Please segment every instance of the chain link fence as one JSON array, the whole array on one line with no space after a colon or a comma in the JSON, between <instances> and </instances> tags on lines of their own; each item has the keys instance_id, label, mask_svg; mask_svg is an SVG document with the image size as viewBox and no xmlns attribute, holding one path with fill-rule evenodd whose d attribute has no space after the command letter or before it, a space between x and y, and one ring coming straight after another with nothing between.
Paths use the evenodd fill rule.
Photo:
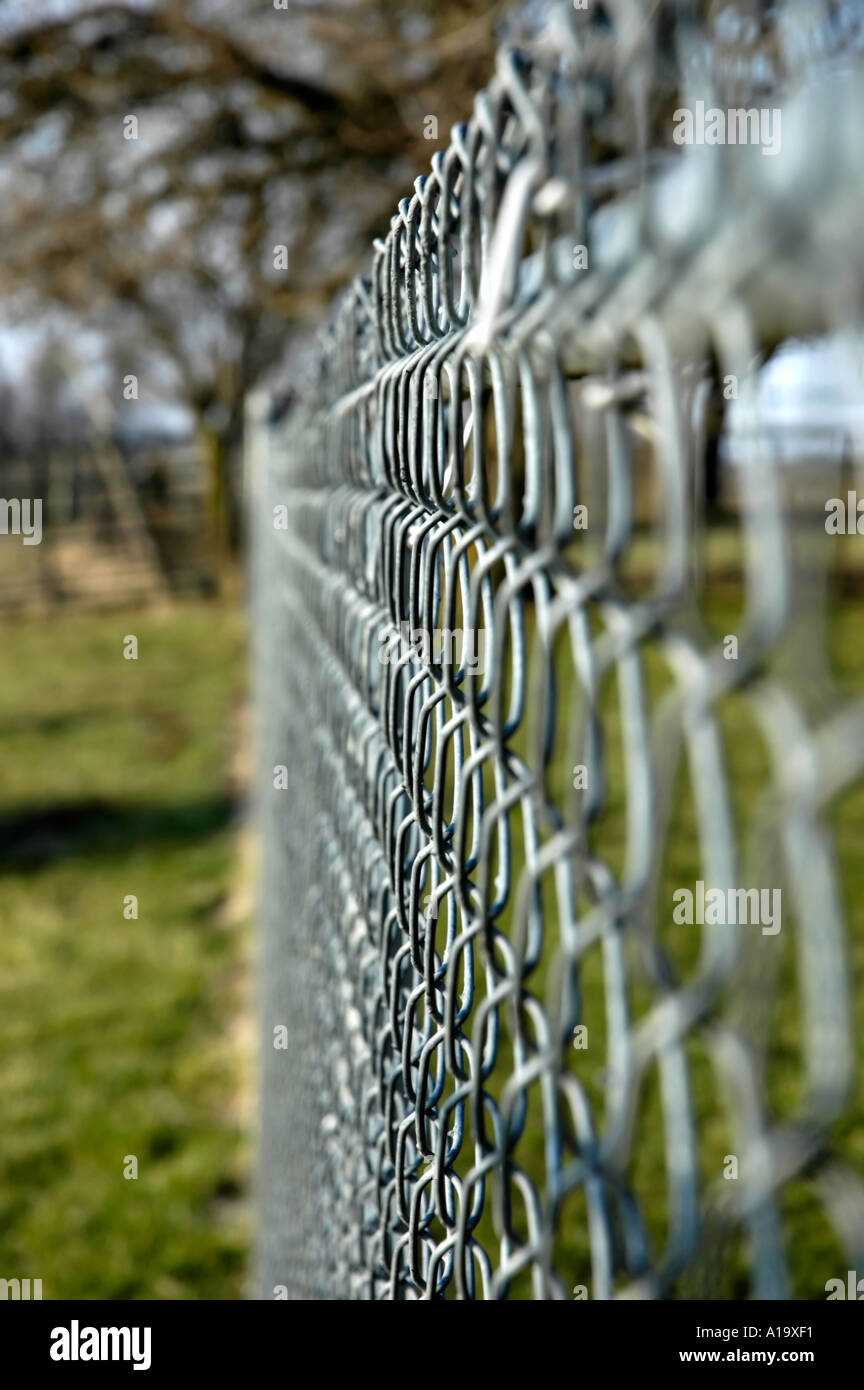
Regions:
<instances>
[{"instance_id":1,"label":"chain link fence","mask_svg":"<svg viewBox=\"0 0 864 1390\"><path fill-rule=\"evenodd\" d=\"M860 463L864 80L860 10L847 5L558 4L528 52L502 51L492 83L399 208L364 277L342 299L299 404L279 419L258 402L251 415L262 830L262 1089L260 1298L394 1299L825 1298L826 1280L864 1266L860 1117L861 918L855 865L864 817L864 671L858 660L862 541L827 530L825 507L854 488Z\"/></svg>"}]
</instances>

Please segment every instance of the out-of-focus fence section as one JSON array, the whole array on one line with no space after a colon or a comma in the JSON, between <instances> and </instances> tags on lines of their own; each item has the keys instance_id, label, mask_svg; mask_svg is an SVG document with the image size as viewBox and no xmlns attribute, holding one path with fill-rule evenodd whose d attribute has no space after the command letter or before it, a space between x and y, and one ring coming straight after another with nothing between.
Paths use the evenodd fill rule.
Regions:
<instances>
[{"instance_id":1,"label":"out-of-focus fence section","mask_svg":"<svg viewBox=\"0 0 864 1390\"><path fill-rule=\"evenodd\" d=\"M199 594L211 591L215 584L214 526L205 469L195 443L158 447L127 453L98 438L89 443L64 443L26 455L3 453L0 472L0 612L43 611L67 604L94 608L161 599L173 594Z\"/></svg>"}]
</instances>

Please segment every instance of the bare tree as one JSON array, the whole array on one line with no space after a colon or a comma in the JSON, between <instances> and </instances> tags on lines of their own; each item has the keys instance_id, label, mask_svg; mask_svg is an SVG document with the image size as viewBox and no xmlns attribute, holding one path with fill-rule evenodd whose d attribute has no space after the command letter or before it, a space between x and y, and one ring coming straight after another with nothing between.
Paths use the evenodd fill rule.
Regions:
<instances>
[{"instance_id":1,"label":"bare tree","mask_svg":"<svg viewBox=\"0 0 864 1390\"><path fill-rule=\"evenodd\" d=\"M282 362L292 334L319 314L322 303L361 266L370 237L385 230L395 199L448 137L452 122L469 114L472 92L487 76L499 8L470 0L368 0L311 7L296 0L150 0L63 4L32 1L0 8L0 232L0 314L19 319L58 309L106 335L117 363L113 397L119 411L130 378L142 396L164 388L153 364L161 360L194 413L224 529L230 527L231 471L247 388Z\"/></svg>"}]
</instances>

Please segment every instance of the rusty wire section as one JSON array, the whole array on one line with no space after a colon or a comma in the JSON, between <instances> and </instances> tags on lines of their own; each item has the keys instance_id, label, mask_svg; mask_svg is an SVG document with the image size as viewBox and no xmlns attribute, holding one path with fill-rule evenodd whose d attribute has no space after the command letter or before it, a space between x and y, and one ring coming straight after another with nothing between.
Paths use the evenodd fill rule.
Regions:
<instances>
[{"instance_id":1,"label":"rusty wire section","mask_svg":"<svg viewBox=\"0 0 864 1390\"><path fill-rule=\"evenodd\" d=\"M830 477L794 504L785 467L759 427L756 366L782 340L803 333L859 340L862 261L862 68L845 9L800 7L785 31L766 8L741 63L691 7L607 3L603 17L563 7L529 56L505 52L472 117L401 205L370 273L344 297L301 407L266 428L256 547L265 866L261 1296L353 1298L567 1298L582 1284L590 1297L795 1297L783 1191L803 1177L853 1267L862 1256L863 1190L832 1138L850 1112L854 1073L852 972L829 810L863 773L864 703L835 689L825 655L821 516ZM738 660L728 660L705 615L713 581L704 488L715 404L730 377L740 385L734 526L742 602ZM675 147L670 118L687 93L709 90L718 105L782 105L784 149ZM784 930L774 938L751 926L671 927L671 888L694 883L782 887ZM723 710L746 708L767 769L757 814L743 831ZM777 994L795 1018L794 1101L776 1110L768 1077ZM440 646L434 633L483 634L483 660ZM721 1178L728 1154L738 1157L738 1180Z\"/></svg>"}]
</instances>

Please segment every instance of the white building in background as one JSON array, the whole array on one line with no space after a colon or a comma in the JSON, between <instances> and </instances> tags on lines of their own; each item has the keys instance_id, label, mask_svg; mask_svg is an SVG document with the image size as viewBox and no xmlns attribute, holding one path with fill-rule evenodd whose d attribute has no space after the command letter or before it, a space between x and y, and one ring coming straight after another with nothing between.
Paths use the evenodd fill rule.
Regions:
<instances>
[{"instance_id":1,"label":"white building in background","mask_svg":"<svg viewBox=\"0 0 864 1390\"><path fill-rule=\"evenodd\" d=\"M742 382L737 398L730 401L721 446L721 461L736 467L758 462L760 450L767 449L775 459L787 466L841 465L864 459L864 342L834 337L788 342L758 372L754 393Z\"/></svg>"}]
</instances>

